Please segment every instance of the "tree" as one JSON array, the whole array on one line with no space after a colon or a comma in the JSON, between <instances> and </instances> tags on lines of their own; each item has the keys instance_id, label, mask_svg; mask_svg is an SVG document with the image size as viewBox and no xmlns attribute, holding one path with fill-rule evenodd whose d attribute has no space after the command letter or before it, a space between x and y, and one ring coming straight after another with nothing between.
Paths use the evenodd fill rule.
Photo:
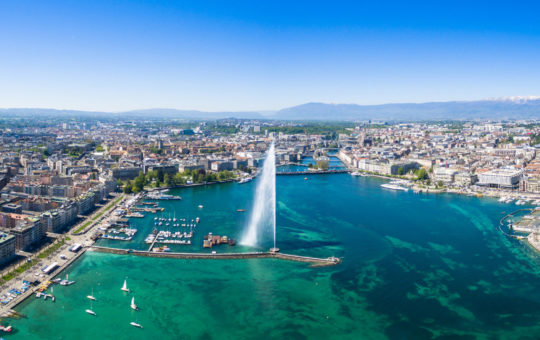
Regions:
<instances>
[{"instance_id":1,"label":"tree","mask_svg":"<svg viewBox=\"0 0 540 340\"><path fill-rule=\"evenodd\" d=\"M404 170L403 167L399 167L397 171L397 173L400 177L401 176L404 174Z\"/></svg>"},{"instance_id":2,"label":"tree","mask_svg":"<svg viewBox=\"0 0 540 340\"><path fill-rule=\"evenodd\" d=\"M145 182L145 177L142 171L140 171L138 176L134 179L133 184L133 192L137 193L143 190L146 180Z\"/></svg>"},{"instance_id":3,"label":"tree","mask_svg":"<svg viewBox=\"0 0 540 340\"><path fill-rule=\"evenodd\" d=\"M128 183L124 186L123 191L124 193L128 194L132 193L132 186Z\"/></svg>"},{"instance_id":4,"label":"tree","mask_svg":"<svg viewBox=\"0 0 540 340\"><path fill-rule=\"evenodd\" d=\"M417 180L425 180L429 178L427 171L423 168L421 168L415 172L416 177L417 175Z\"/></svg>"},{"instance_id":5,"label":"tree","mask_svg":"<svg viewBox=\"0 0 540 340\"><path fill-rule=\"evenodd\" d=\"M172 182L171 177L168 173L164 175L164 185L167 187L172 186Z\"/></svg>"},{"instance_id":6,"label":"tree","mask_svg":"<svg viewBox=\"0 0 540 340\"><path fill-rule=\"evenodd\" d=\"M329 162L326 160L318 160L316 164L316 167L319 169L324 170L328 170L329 168Z\"/></svg>"},{"instance_id":7,"label":"tree","mask_svg":"<svg viewBox=\"0 0 540 340\"><path fill-rule=\"evenodd\" d=\"M176 185L182 185L186 182L184 177L182 173L176 173L173 178L173 183Z\"/></svg>"},{"instance_id":8,"label":"tree","mask_svg":"<svg viewBox=\"0 0 540 340\"><path fill-rule=\"evenodd\" d=\"M443 187L443 183L440 179L437 183L437 186L441 188Z\"/></svg>"}]
</instances>

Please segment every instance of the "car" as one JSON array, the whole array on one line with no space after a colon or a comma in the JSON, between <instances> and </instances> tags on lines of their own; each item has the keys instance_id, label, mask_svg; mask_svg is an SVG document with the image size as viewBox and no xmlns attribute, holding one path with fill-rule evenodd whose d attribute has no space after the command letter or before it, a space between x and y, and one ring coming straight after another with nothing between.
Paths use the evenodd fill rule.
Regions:
<instances>
[{"instance_id":1,"label":"car","mask_svg":"<svg viewBox=\"0 0 540 340\"><path fill-rule=\"evenodd\" d=\"M68 258L63 254L61 254L60 257L61 259L65 260Z\"/></svg>"}]
</instances>

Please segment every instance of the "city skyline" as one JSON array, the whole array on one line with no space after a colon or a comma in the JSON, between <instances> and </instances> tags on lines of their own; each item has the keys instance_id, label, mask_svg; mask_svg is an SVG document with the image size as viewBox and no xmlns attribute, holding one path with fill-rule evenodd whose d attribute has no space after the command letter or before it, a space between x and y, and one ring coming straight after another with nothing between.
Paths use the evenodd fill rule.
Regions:
<instances>
[{"instance_id":1,"label":"city skyline","mask_svg":"<svg viewBox=\"0 0 540 340\"><path fill-rule=\"evenodd\" d=\"M336 4L298 2L294 3L208 3L186 2L170 4L163 2L109 2L75 3L29 1L24 3L8 2L0 4L0 19L4 28L0 33L4 46L0 59L3 82L0 86L0 107L33 107L80 110L113 111L153 108L166 108L207 111L242 111L275 110L311 102L360 104L411 103L477 100L498 97L539 95L540 85L536 80L540 75L536 62L540 56L540 26L533 15L539 5L532 3L510 8L500 3L404 4L393 2L378 4L340 2Z\"/></svg>"}]
</instances>

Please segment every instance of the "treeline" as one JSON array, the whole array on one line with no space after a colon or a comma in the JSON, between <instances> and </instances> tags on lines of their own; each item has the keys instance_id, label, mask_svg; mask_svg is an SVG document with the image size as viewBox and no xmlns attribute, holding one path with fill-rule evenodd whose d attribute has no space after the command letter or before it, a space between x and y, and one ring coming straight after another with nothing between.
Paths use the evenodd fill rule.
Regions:
<instances>
[{"instance_id":1,"label":"treeline","mask_svg":"<svg viewBox=\"0 0 540 340\"><path fill-rule=\"evenodd\" d=\"M123 193L137 193L143 190L145 186L156 187L154 188L177 186L188 184L188 182L195 183L201 183L221 181L232 179L237 176L231 171L224 170L217 173L213 172L210 172L201 169L192 171L188 170L171 175L160 170L150 171L145 175L142 171L139 174L134 180L123 182L119 180L118 185L123 187Z\"/></svg>"}]
</instances>

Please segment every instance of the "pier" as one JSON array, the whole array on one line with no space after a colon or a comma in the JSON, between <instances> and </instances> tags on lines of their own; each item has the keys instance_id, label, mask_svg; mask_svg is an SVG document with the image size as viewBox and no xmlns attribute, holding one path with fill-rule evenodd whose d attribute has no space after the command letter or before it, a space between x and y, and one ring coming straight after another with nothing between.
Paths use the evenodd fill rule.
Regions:
<instances>
[{"instance_id":1,"label":"pier","mask_svg":"<svg viewBox=\"0 0 540 340\"><path fill-rule=\"evenodd\" d=\"M301 171L281 172L276 172L276 175L307 175L328 174L350 173L352 171L348 169L334 169L336 170L331 170L311 171Z\"/></svg>"},{"instance_id":2,"label":"pier","mask_svg":"<svg viewBox=\"0 0 540 340\"><path fill-rule=\"evenodd\" d=\"M91 246L87 250L122 255L129 255L153 257L164 258L189 259L240 259L263 258L275 258L279 259L299 262L310 263L312 267L332 266L341 263L341 259L336 257L320 258L296 255L270 251L266 252L225 253L190 253L168 252L162 252L158 253L149 251L139 250L125 249L97 246Z\"/></svg>"}]
</instances>

